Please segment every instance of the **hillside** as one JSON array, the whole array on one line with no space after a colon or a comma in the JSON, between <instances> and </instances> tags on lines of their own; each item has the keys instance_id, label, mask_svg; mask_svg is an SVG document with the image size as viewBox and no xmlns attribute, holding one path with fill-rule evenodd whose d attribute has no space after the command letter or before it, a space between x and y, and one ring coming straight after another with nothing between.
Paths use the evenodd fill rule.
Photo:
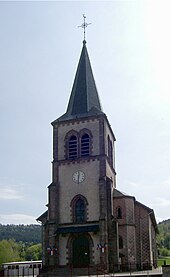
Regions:
<instances>
[{"instance_id":1,"label":"hillside","mask_svg":"<svg viewBox=\"0 0 170 277\"><path fill-rule=\"evenodd\" d=\"M41 243L41 226L32 224L30 225L4 225L0 224L0 241L3 240L14 239L16 242L20 242L21 241L25 243Z\"/></svg>"},{"instance_id":2,"label":"hillside","mask_svg":"<svg viewBox=\"0 0 170 277\"><path fill-rule=\"evenodd\" d=\"M164 255L166 256L170 255L170 219L166 220L165 220L159 223L158 226L159 233L157 237L158 246L160 250L161 253L160 254L164 256Z\"/></svg>"},{"instance_id":3,"label":"hillside","mask_svg":"<svg viewBox=\"0 0 170 277\"><path fill-rule=\"evenodd\" d=\"M4 239L6 240L10 239L14 239L17 243L21 241L25 243L41 243L41 226L37 224L37 225L32 224L30 225L4 225L0 224L0 241ZM158 225L158 227L159 233L157 237L157 241L159 249L166 249L170 252L170 219L162 221Z\"/></svg>"}]
</instances>

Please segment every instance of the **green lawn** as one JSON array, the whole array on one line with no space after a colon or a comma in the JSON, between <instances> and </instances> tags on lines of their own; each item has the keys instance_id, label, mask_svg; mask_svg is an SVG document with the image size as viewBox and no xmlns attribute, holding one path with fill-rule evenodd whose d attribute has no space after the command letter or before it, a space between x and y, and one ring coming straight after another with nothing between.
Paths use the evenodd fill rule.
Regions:
<instances>
[{"instance_id":1,"label":"green lawn","mask_svg":"<svg viewBox=\"0 0 170 277\"><path fill-rule=\"evenodd\" d=\"M158 259L158 266L160 266L164 265L165 262L167 264L165 265L170 265L170 257L160 257L162 258Z\"/></svg>"}]
</instances>

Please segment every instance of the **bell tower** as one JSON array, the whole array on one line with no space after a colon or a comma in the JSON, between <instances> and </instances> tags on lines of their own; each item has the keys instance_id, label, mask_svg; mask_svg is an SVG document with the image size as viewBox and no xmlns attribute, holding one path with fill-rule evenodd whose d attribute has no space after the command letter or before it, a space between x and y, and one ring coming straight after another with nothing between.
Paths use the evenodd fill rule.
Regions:
<instances>
[{"instance_id":1,"label":"bell tower","mask_svg":"<svg viewBox=\"0 0 170 277\"><path fill-rule=\"evenodd\" d=\"M115 137L109 123L106 115L103 111L100 102L88 54L85 40L84 40L75 78L66 112L60 117L52 122L53 130L53 150L52 173L52 182L48 188L48 211L38 218L43 222L43 262L44 266L67 266L70 264L76 267L80 267L90 265L103 265L109 270L113 270L108 265L118 264L118 251L117 226L113 218L113 191L116 186L115 159Z\"/></svg>"}]
</instances>

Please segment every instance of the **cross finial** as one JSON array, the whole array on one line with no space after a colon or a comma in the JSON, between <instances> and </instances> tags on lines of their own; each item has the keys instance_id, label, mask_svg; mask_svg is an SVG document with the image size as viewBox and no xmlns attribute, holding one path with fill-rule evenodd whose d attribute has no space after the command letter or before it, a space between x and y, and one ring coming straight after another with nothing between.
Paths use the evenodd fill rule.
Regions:
<instances>
[{"instance_id":1,"label":"cross finial","mask_svg":"<svg viewBox=\"0 0 170 277\"><path fill-rule=\"evenodd\" d=\"M82 27L84 30L84 43L85 41L86 29L88 25L92 24L91 23L87 23L86 21L86 17L84 13L83 15L84 21L82 25L81 25L77 27Z\"/></svg>"}]
</instances>

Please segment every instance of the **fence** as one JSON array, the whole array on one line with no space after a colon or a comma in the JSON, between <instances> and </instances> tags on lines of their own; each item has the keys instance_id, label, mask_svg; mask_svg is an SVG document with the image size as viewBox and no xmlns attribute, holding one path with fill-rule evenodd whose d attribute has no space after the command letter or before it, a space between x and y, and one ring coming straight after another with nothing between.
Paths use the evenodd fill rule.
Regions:
<instances>
[{"instance_id":1,"label":"fence","mask_svg":"<svg viewBox=\"0 0 170 277\"><path fill-rule=\"evenodd\" d=\"M38 275L39 275L40 270L42 267L42 262L40 261L26 261L24 262L15 262L7 263L3 264L3 270L0 276L4 276L11 277L15 276L16 277L23 277L30 276L34 277Z\"/></svg>"},{"instance_id":2,"label":"fence","mask_svg":"<svg viewBox=\"0 0 170 277\"><path fill-rule=\"evenodd\" d=\"M158 276L156 277L162 276L162 267L159 267L159 268L148 263L145 263L141 265L137 264L121 264L109 265L103 264L102 266L100 265L89 265L85 267L78 266L80 267L76 269L73 265L69 265L66 267L59 267L53 266L45 268L43 267L41 271L42 276L65 276L69 277L78 276L111 276L109 277L116 276L147 276ZM109 272L109 268L113 268L113 270L110 270L110 274Z\"/></svg>"},{"instance_id":3,"label":"fence","mask_svg":"<svg viewBox=\"0 0 170 277\"><path fill-rule=\"evenodd\" d=\"M80 264L78 269L71 264L65 267L59 267L55 266L45 267L42 268L42 261L29 261L31 262L8 263L4 264L4 268L3 271L0 271L0 277L2 276L13 277L11 276L19 277L23 277L30 276L34 277L41 274L41 276L65 276L69 277L78 276L132 276L162 276L162 267L155 267L157 266L149 263L137 264L132 263L126 264L117 264L111 265L107 264L93 265L84 266ZM110 274L108 273L110 268Z\"/></svg>"}]
</instances>

